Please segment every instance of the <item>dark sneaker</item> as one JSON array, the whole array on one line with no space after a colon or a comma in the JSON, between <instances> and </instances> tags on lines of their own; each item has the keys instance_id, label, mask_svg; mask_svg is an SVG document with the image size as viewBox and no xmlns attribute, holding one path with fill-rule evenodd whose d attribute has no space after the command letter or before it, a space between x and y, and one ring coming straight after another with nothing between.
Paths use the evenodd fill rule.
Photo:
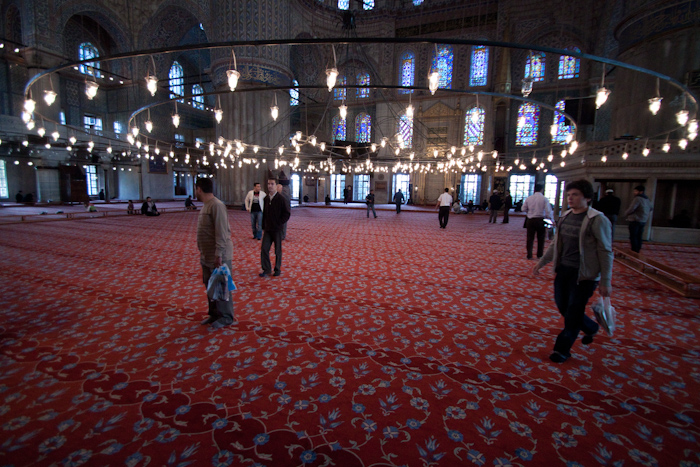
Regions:
<instances>
[{"instance_id":1,"label":"dark sneaker","mask_svg":"<svg viewBox=\"0 0 700 467\"><path fill-rule=\"evenodd\" d=\"M569 357L568 357L564 355L559 352L555 351L549 356L550 360L556 363L562 363L566 361Z\"/></svg>"}]
</instances>

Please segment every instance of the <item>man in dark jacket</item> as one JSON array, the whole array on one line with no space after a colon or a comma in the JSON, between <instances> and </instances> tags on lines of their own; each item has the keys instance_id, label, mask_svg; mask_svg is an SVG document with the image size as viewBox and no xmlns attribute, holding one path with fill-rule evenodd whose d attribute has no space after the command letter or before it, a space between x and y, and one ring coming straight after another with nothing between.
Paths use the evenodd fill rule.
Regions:
<instances>
[{"instance_id":1,"label":"man in dark jacket","mask_svg":"<svg viewBox=\"0 0 700 467\"><path fill-rule=\"evenodd\" d=\"M645 225L649 218L652 208L652 204L648 197L644 194L645 188L641 185L634 187L633 192L635 196L631 204L624 214L628 222L628 226L630 235L630 242L632 251L639 253L642 246L642 237Z\"/></svg>"},{"instance_id":2,"label":"man in dark jacket","mask_svg":"<svg viewBox=\"0 0 700 467\"><path fill-rule=\"evenodd\" d=\"M493 190L493 194L489 199L489 207L490 211L489 222L497 223L497 214L500 209L502 205L502 201L500 196L498 190Z\"/></svg>"},{"instance_id":3,"label":"man in dark jacket","mask_svg":"<svg viewBox=\"0 0 700 467\"><path fill-rule=\"evenodd\" d=\"M502 223L509 223L509 212L512 208L513 206L513 202L512 197L510 193L510 191L506 191L506 195L504 201L504 218Z\"/></svg>"},{"instance_id":4,"label":"man in dark jacket","mask_svg":"<svg viewBox=\"0 0 700 467\"><path fill-rule=\"evenodd\" d=\"M612 226L612 238L614 241L615 224L621 208L621 200L613 194L615 190L611 189L606 189L606 195L594 204L593 207L604 214L610 221Z\"/></svg>"},{"instance_id":5,"label":"man in dark jacket","mask_svg":"<svg viewBox=\"0 0 700 467\"><path fill-rule=\"evenodd\" d=\"M269 179L267 182L269 196L264 199L263 218L262 222L263 234L261 248L261 265L263 272L258 275L265 278L271 274L271 264L269 254L273 241L275 245L275 259L274 276L278 276L281 274L282 254L282 242L283 228L290 217L291 213L290 205L282 194L278 193L276 179Z\"/></svg>"}]
</instances>

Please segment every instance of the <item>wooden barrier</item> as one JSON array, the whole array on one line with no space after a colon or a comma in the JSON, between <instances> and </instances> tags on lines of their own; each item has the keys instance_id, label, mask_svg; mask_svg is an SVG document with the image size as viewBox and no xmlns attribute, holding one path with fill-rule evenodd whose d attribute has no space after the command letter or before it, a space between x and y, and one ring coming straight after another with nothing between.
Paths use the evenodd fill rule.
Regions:
<instances>
[{"instance_id":1,"label":"wooden barrier","mask_svg":"<svg viewBox=\"0 0 700 467\"><path fill-rule=\"evenodd\" d=\"M700 298L700 278L676 269L630 250L614 248L615 260L631 269L639 272L650 279L675 292L687 298Z\"/></svg>"}]
</instances>

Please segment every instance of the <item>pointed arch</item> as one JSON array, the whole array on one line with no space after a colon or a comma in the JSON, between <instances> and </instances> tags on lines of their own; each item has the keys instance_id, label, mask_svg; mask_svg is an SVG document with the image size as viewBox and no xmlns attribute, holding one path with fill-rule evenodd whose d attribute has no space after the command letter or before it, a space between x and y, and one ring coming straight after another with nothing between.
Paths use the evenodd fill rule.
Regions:
<instances>
[{"instance_id":1,"label":"pointed arch","mask_svg":"<svg viewBox=\"0 0 700 467\"><path fill-rule=\"evenodd\" d=\"M526 60L525 67L525 72L524 76L527 78L532 78L533 82L539 82L544 80L545 74L545 54L542 52L535 52L530 55Z\"/></svg>"},{"instance_id":2,"label":"pointed arch","mask_svg":"<svg viewBox=\"0 0 700 467\"><path fill-rule=\"evenodd\" d=\"M454 56L452 46L448 45L438 45L437 49L437 53L433 58L432 71L438 70L440 76L438 88L445 89L451 89Z\"/></svg>"},{"instance_id":3,"label":"pointed arch","mask_svg":"<svg viewBox=\"0 0 700 467\"><path fill-rule=\"evenodd\" d=\"M470 86L487 86L488 72L489 50L486 46L473 46L472 51L470 73Z\"/></svg>"},{"instance_id":4,"label":"pointed arch","mask_svg":"<svg viewBox=\"0 0 700 467\"><path fill-rule=\"evenodd\" d=\"M366 143L370 142L371 136L371 118L368 114L363 112L357 115L355 119L355 141L359 143Z\"/></svg>"},{"instance_id":5,"label":"pointed arch","mask_svg":"<svg viewBox=\"0 0 700 467\"><path fill-rule=\"evenodd\" d=\"M414 85L415 75L415 63L416 61L414 52L407 51L401 56L400 71L400 79L399 84L400 86L411 87ZM412 93L413 89L401 89L399 93Z\"/></svg>"},{"instance_id":6,"label":"pointed arch","mask_svg":"<svg viewBox=\"0 0 700 467\"><path fill-rule=\"evenodd\" d=\"M479 146L484 144L485 109L481 107L474 106L466 112L464 132L464 146Z\"/></svg>"},{"instance_id":7,"label":"pointed arch","mask_svg":"<svg viewBox=\"0 0 700 467\"><path fill-rule=\"evenodd\" d=\"M527 102L526 102L519 106L516 136L516 145L523 146L531 146L537 144L539 117L539 107Z\"/></svg>"}]
</instances>

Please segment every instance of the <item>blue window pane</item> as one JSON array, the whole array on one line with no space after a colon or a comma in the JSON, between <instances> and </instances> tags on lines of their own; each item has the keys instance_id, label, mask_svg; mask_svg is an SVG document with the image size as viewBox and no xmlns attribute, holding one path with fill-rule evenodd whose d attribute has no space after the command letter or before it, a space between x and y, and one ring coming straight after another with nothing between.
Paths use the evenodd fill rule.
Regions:
<instances>
[{"instance_id":1,"label":"blue window pane","mask_svg":"<svg viewBox=\"0 0 700 467\"><path fill-rule=\"evenodd\" d=\"M93 44L88 42L79 44L79 60L85 60L94 59L99 57L99 53L97 49ZM94 76L99 79L101 76L99 69L99 62L95 61L91 61L80 65L79 68L79 72L90 76Z\"/></svg>"},{"instance_id":2,"label":"blue window pane","mask_svg":"<svg viewBox=\"0 0 700 467\"><path fill-rule=\"evenodd\" d=\"M565 105L565 100L560 100L555 107L559 110L554 112L554 119L553 123L557 125L557 133L552 136L552 143L564 143L570 131L570 127L566 123L566 119L564 115Z\"/></svg>"},{"instance_id":3,"label":"blue window pane","mask_svg":"<svg viewBox=\"0 0 700 467\"><path fill-rule=\"evenodd\" d=\"M356 136L355 138L356 142L365 143L370 142L371 130L371 117L365 113L361 113L356 116L355 122Z\"/></svg>"},{"instance_id":4,"label":"blue window pane","mask_svg":"<svg viewBox=\"0 0 700 467\"><path fill-rule=\"evenodd\" d=\"M404 144L405 148L412 148L413 124L413 120L409 118L404 114L400 116L399 125L399 133L401 134Z\"/></svg>"},{"instance_id":5,"label":"blue window pane","mask_svg":"<svg viewBox=\"0 0 700 467\"><path fill-rule=\"evenodd\" d=\"M464 145L469 145L478 146L484 144L484 134L485 110L480 107L474 107L466 113L464 135Z\"/></svg>"},{"instance_id":6,"label":"blue window pane","mask_svg":"<svg viewBox=\"0 0 700 467\"><path fill-rule=\"evenodd\" d=\"M182 66L176 61L174 61L170 69L169 74L169 83L170 97L180 97L184 95L184 75Z\"/></svg>"},{"instance_id":7,"label":"blue window pane","mask_svg":"<svg viewBox=\"0 0 700 467\"><path fill-rule=\"evenodd\" d=\"M416 6L420 5L422 4L424 0L413 0L413 4Z\"/></svg>"},{"instance_id":8,"label":"blue window pane","mask_svg":"<svg viewBox=\"0 0 700 467\"><path fill-rule=\"evenodd\" d=\"M560 56L559 62L558 79L571 79L579 77L580 64L580 60L578 58L570 56ZM574 48L575 52L580 52L580 49Z\"/></svg>"},{"instance_id":9,"label":"blue window pane","mask_svg":"<svg viewBox=\"0 0 700 467\"><path fill-rule=\"evenodd\" d=\"M341 10L348 10L349 8L349 0L338 0L338 8Z\"/></svg>"},{"instance_id":10,"label":"blue window pane","mask_svg":"<svg viewBox=\"0 0 700 467\"><path fill-rule=\"evenodd\" d=\"M289 93L290 95L290 106L295 106L299 105L299 92L297 88L296 88L299 84L297 80L293 80L293 84L295 88L290 89Z\"/></svg>"},{"instance_id":11,"label":"blue window pane","mask_svg":"<svg viewBox=\"0 0 700 467\"><path fill-rule=\"evenodd\" d=\"M518 113L518 117L516 141L516 145L525 146L529 146L537 144L537 139L539 116L539 107L536 106L530 103L523 103L520 107Z\"/></svg>"},{"instance_id":12,"label":"blue window pane","mask_svg":"<svg viewBox=\"0 0 700 467\"><path fill-rule=\"evenodd\" d=\"M203 92L204 94L203 88L199 84L195 84L192 88L192 103L193 107L199 109L204 110L204 99Z\"/></svg>"},{"instance_id":13,"label":"blue window pane","mask_svg":"<svg viewBox=\"0 0 700 467\"><path fill-rule=\"evenodd\" d=\"M525 77L530 77L535 82L543 81L545 72L545 54L541 52L537 52L539 53L534 53L527 59L525 67Z\"/></svg>"},{"instance_id":14,"label":"blue window pane","mask_svg":"<svg viewBox=\"0 0 700 467\"><path fill-rule=\"evenodd\" d=\"M370 86L370 77L369 73L364 72L357 75L356 82L357 80L357 85L366 86ZM356 94L358 98L365 98L369 96L370 88L358 88Z\"/></svg>"},{"instance_id":15,"label":"blue window pane","mask_svg":"<svg viewBox=\"0 0 700 467\"><path fill-rule=\"evenodd\" d=\"M433 57L432 71L438 70L440 77L438 87L444 89L451 89L453 62L454 57L451 46L447 45L440 45L438 48L437 55Z\"/></svg>"},{"instance_id":16,"label":"blue window pane","mask_svg":"<svg viewBox=\"0 0 700 467\"><path fill-rule=\"evenodd\" d=\"M363 0L363 9L366 10L371 10L374 8L375 4L374 0Z\"/></svg>"},{"instance_id":17,"label":"blue window pane","mask_svg":"<svg viewBox=\"0 0 700 467\"><path fill-rule=\"evenodd\" d=\"M336 85L334 88L334 99L339 100L345 100L347 96L347 89L343 86L347 86L347 80L345 76L339 76L336 81Z\"/></svg>"},{"instance_id":18,"label":"blue window pane","mask_svg":"<svg viewBox=\"0 0 700 467\"><path fill-rule=\"evenodd\" d=\"M401 72L400 85L403 86L409 87L414 85L415 59L415 55L411 52L406 52L401 59ZM400 90L401 93L411 93L414 91L410 89Z\"/></svg>"},{"instance_id":19,"label":"blue window pane","mask_svg":"<svg viewBox=\"0 0 700 467\"><path fill-rule=\"evenodd\" d=\"M339 115L337 115L332 119L333 137L333 141L346 141L346 120L341 119Z\"/></svg>"},{"instance_id":20,"label":"blue window pane","mask_svg":"<svg viewBox=\"0 0 700 467\"><path fill-rule=\"evenodd\" d=\"M472 55L470 75L470 86L483 86L487 85L488 71L488 55L489 57L488 49L484 46L475 46L472 51Z\"/></svg>"}]
</instances>

